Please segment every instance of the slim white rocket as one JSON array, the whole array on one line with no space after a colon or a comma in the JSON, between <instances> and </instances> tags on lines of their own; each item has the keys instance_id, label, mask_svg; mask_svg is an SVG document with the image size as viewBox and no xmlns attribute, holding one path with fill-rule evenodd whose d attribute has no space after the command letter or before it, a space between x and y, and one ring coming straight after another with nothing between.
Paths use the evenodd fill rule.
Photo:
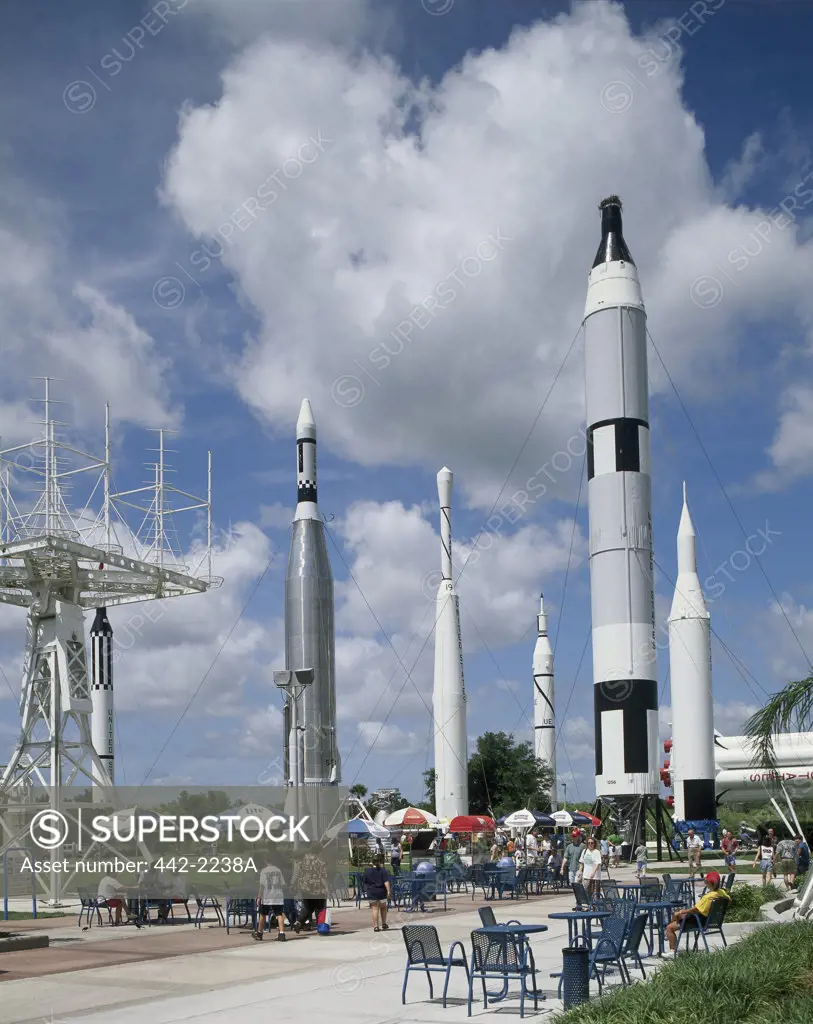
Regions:
<instances>
[{"instance_id":1,"label":"slim white rocket","mask_svg":"<svg viewBox=\"0 0 813 1024\"><path fill-rule=\"evenodd\" d=\"M621 201L613 195L600 203L602 239L589 276L584 320L586 388L588 497L595 725L596 797L628 797L658 794L658 702L654 612L646 314L636 268L622 235Z\"/></svg>"},{"instance_id":2,"label":"slim white rocket","mask_svg":"<svg viewBox=\"0 0 813 1024\"><path fill-rule=\"evenodd\" d=\"M287 670L310 669L314 671L313 682L303 687L294 716L289 701L284 708L284 757L286 778L295 784L316 785L338 784L342 775L336 733L334 599L332 573L326 545L324 526L318 510L316 448L317 438L315 421L310 403L306 398L302 403L296 427L297 473L297 498L285 584L285 631L286 665Z\"/></svg>"},{"instance_id":3,"label":"slim white rocket","mask_svg":"<svg viewBox=\"0 0 813 1024\"><path fill-rule=\"evenodd\" d=\"M548 625L542 593L540 596L540 609L537 617L538 625L538 634L533 656L535 757L549 763L553 773L553 784L549 795L553 810L557 807L555 746L556 742L554 691L554 666L553 653L548 634Z\"/></svg>"},{"instance_id":4,"label":"slim white rocket","mask_svg":"<svg viewBox=\"0 0 813 1024\"><path fill-rule=\"evenodd\" d=\"M93 746L107 772L110 784L114 783L114 724L113 657L113 632L105 608L101 607L96 610L96 614L90 630L90 661L91 665L90 682L92 707L91 730ZM103 785L103 781L94 779L94 785Z\"/></svg>"},{"instance_id":5,"label":"slim white rocket","mask_svg":"<svg viewBox=\"0 0 813 1024\"><path fill-rule=\"evenodd\" d=\"M451 505L453 474L445 466L437 475L440 512L441 555L441 577L436 600L435 651L433 700L436 812L439 818L448 820L468 813L468 776L466 702L458 600L452 576Z\"/></svg>"},{"instance_id":6,"label":"slim white rocket","mask_svg":"<svg viewBox=\"0 0 813 1024\"><path fill-rule=\"evenodd\" d=\"M678 575L668 623L671 691L672 737L671 768L675 801L675 820L697 822L716 818L713 707L711 661L710 618L697 572L696 557L696 538L686 499L686 488L684 482L682 511L677 536Z\"/></svg>"}]
</instances>

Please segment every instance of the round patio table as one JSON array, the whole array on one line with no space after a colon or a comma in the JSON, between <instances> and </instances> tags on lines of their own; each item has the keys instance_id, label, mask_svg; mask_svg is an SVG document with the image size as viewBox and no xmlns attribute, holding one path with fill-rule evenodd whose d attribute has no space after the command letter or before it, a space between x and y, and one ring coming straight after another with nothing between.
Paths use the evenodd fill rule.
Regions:
<instances>
[{"instance_id":1,"label":"round patio table","mask_svg":"<svg viewBox=\"0 0 813 1024\"><path fill-rule=\"evenodd\" d=\"M561 912L549 913L547 918L555 920L565 920L568 924L568 930L569 946L575 947L581 944L591 949L591 943L588 925L591 920L601 920L611 916L611 911L590 909L592 910ZM579 935L579 927L581 923L581 935Z\"/></svg>"}]
</instances>

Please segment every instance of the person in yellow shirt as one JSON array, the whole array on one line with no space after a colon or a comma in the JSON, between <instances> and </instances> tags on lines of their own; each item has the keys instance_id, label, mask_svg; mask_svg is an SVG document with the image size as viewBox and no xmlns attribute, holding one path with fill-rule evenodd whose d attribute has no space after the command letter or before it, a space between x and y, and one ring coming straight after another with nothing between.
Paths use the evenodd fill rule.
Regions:
<instances>
[{"instance_id":1,"label":"person in yellow shirt","mask_svg":"<svg viewBox=\"0 0 813 1024\"><path fill-rule=\"evenodd\" d=\"M721 882L720 875L716 872L709 872L704 878L708 889L691 908L678 911L673 917L666 929L666 934L671 952L675 950L682 920L691 914L697 914L704 924L715 901L719 899L731 900L728 892L720 888ZM688 923L687 928L696 928L696 921L692 920Z\"/></svg>"}]
</instances>

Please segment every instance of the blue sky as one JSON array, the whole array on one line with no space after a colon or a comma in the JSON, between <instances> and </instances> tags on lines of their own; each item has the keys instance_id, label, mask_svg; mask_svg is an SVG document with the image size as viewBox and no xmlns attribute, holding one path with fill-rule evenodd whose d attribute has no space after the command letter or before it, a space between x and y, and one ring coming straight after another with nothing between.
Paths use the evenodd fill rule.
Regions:
<instances>
[{"instance_id":1,"label":"blue sky","mask_svg":"<svg viewBox=\"0 0 813 1024\"><path fill-rule=\"evenodd\" d=\"M647 3L567 5L483 0L334 1L168 0L165 5L113 2L56 7L40 1L6 11L0 65L0 207L3 377L0 428L10 444L32 435L34 373L59 376L74 439L99 450L104 400L112 402L118 480L140 483L149 426L174 425L178 486L203 490L206 448L214 450L219 592L185 600L132 629L131 612L113 611L113 628L129 639L117 665L119 781L251 782L273 777L280 748L279 704L270 673L282 664L282 586L294 492L293 428L301 397L311 398L320 432L320 493L337 584L337 692L346 783L398 786L415 800L430 757L432 578L438 556L435 473L445 462L455 471L457 563L481 540L460 584L471 738L488 728L530 735L536 597L544 589L555 636L560 777L581 800L593 797L591 668L589 630L586 516L578 436L584 413L580 338L537 421L541 405L579 327L587 273L597 242L597 201L612 191L624 197L627 240L640 268L652 337L680 397L650 349L657 605L661 623L671 600L681 481L686 479L712 615L718 729L733 732L762 697L805 670L813 638L807 551L813 441L811 186L811 111L803 73L813 16L805 3ZM23 634L22 612L6 609L0 619L5 684L0 681L0 743L13 742ZM456 272L465 285L433 323L418 328L386 367L373 354L421 298ZM510 509L483 525L541 466L548 466L547 493L520 516ZM468 279L458 270L488 236L501 240ZM763 529L771 539L759 561L745 554L745 537ZM365 387L357 404L347 399L350 376ZM659 672L668 708L666 647Z\"/></svg>"}]
</instances>

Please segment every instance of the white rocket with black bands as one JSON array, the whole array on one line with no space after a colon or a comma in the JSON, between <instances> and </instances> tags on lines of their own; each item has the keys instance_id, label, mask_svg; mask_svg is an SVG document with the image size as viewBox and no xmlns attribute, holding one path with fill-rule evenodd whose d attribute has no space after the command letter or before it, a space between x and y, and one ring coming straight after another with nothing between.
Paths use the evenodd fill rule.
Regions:
<instances>
[{"instance_id":1,"label":"white rocket with black bands","mask_svg":"<svg viewBox=\"0 0 813 1024\"><path fill-rule=\"evenodd\" d=\"M113 632L105 608L98 608L90 631L90 654L91 676L90 683L92 707L91 729L93 746L107 772L110 784L114 783L114 724L113 657ZM101 780L97 782L93 780L96 785L104 784Z\"/></svg>"},{"instance_id":2,"label":"white rocket with black bands","mask_svg":"<svg viewBox=\"0 0 813 1024\"><path fill-rule=\"evenodd\" d=\"M306 398L302 403L296 427L297 471L297 498L285 584L285 631L286 665L287 670L314 669L313 682L303 687L298 700L297 716L300 736L291 737L291 708L286 704L284 711L284 758L286 779L290 780L290 743L299 743L304 785L324 785L340 783L341 771L336 733L334 599L332 573L327 550L324 525L319 514L317 500L316 427L310 402Z\"/></svg>"},{"instance_id":3,"label":"white rocket with black bands","mask_svg":"<svg viewBox=\"0 0 813 1024\"><path fill-rule=\"evenodd\" d=\"M696 567L696 537L686 500L686 491L684 483L683 506L677 537L678 576L668 623L671 691L672 735L671 769L675 802L675 821L716 820L714 737L710 628L710 619Z\"/></svg>"},{"instance_id":4,"label":"white rocket with black bands","mask_svg":"<svg viewBox=\"0 0 813 1024\"><path fill-rule=\"evenodd\" d=\"M452 576L451 505L453 474L445 466L437 475L440 512L441 551L441 577L436 600L435 645L433 708L436 812L439 818L450 820L456 816L468 814L468 775L466 702L458 600Z\"/></svg>"},{"instance_id":5,"label":"white rocket with black bands","mask_svg":"<svg viewBox=\"0 0 813 1024\"><path fill-rule=\"evenodd\" d=\"M597 797L658 795L658 704L654 612L648 393L645 309L636 268L622 235L621 201L615 195L601 202L601 242L589 276L584 322L585 345L590 578L591 591Z\"/></svg>"},{"instance_id":6,"label":"white rocket with black bands","mask_svg":"<svg viewBox=\"0 0 813 1024\"><path fill-rule=\"evenodd\" d=\"M556 739L554 693L554 664L553 653L548 633L548 621L544 606L543 595L540 595L540 609L537 617L538 625L538 634L533 656L535 757L548 763L552 769L554 781L550 795L551 805L555 809L557 804L556 781L556 759L555 755Z\"/></svg>"}]
</instances>

